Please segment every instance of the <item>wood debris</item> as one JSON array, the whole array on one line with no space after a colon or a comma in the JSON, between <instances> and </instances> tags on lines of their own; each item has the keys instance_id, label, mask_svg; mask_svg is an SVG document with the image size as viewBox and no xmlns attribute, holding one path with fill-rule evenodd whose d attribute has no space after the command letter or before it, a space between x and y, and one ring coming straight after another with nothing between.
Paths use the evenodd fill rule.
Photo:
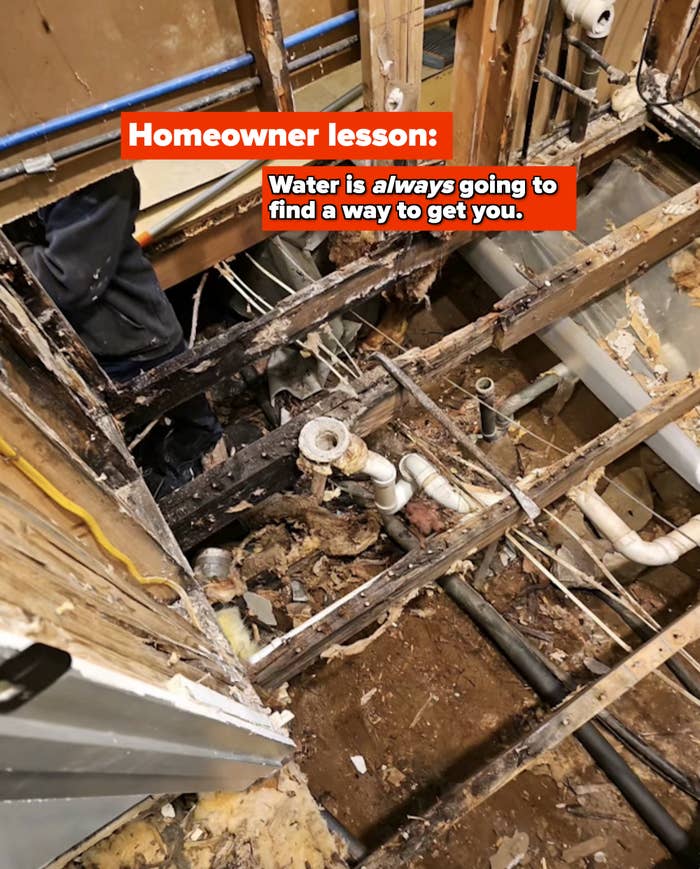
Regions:
<instances>
[{"instance_id":1,"label":"wood debris","mask_svg":"<svg viewBox=\"0 0 700 869\"><path fill-rule=\"evenodd\" d=\"M678 289L688 294L693 306L700 307L700 239L696 241L676 254L669 262L672 277Z\"/></svg>"},{"instance_id":2,"label":"wood debris","mask_svg":"<svg viewBox=\"0 0 700 869\"><path fill-rule=\"evenodd\" d=\"M563 860L568 864L576 863L604 849L608 843L607 836L599 835L580 843L565 850L562 856Z\"/></svg>"},{"instance_id":3,"label":"wood debris","mask_svg":"<svg viewBox=\"0 0 700 869\"><path fill-rule=\"evenodd\" d=\"M637 336L636 348L642 356L654 365L658 362L661 349L661 341L658 334L651 324L641 297L628 286L626 290L625 298L630 320L630 327Z\"/></svg>"}]
</instances>

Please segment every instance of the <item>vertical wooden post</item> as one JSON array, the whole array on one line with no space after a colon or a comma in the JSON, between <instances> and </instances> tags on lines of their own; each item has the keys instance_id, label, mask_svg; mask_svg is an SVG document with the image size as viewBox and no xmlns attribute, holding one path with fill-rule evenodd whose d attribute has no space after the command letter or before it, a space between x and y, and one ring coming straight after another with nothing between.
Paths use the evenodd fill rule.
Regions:
<instances>
[{"instance_id":1,"label":"vertical wooden post","mask_svg":"<svg viewBox=\"0 0 700 869\"><path fill-rule=\"evenodd\" d=\"M536 63L548 6L547 0L524 0L518 28L517 41L514 52L513 71L510 83L510 90L502 145L498 162L508 163L513 151L521 148Z\"/></svg>"},{"instance_id":2,"label":"vertical wooden post","mask_svg":"<svg viewBox=\"0 0 700 869\"><path fill-rule=\"evenodd\" d=\"M294 111L294 101L284 45L278 0L236 0L238 15L244 41L247 49L254 55L257 72L261 80L261 87L255 91L259 108L266 111Z\"/></svg>"},{"instance_id":3,"label":"vertical wooden post","mask_svg":"<svg viewBox=\"0 0 700 869\"><path fill-rule=\"evenodd\" d=\"M491 64L495 46L499 0L475 0L474 4L461 10L459 14L457 24L453 78L453 129L454 141L453 162L458 165L478 164L480 147L485 118L488 89L491 75Z\"/></svg>"},{"instance_id":4,"label":"vertical wooden post","mask_svg":"<svg viewBox=\"0 0 700 869\"><path fill-rule=\"evenodd\" d=\"M511 150L514 121L521 108L511 84L517 76L522 86L537 49L530 45L534 32L532 19L540 17L542 0L513 0L507 3L496 0L474 0L473 5L462 10L458 18L453 79L453 124L454 138L453 163L460 165L494 165Z\"/></svg>"},{"instance_id":5,"label":"vertical wooden post","mask_svg":"<svg viewBox=\"0 0 700 869\"><path fill-rule=\"evenodd\" d=\"M422 62L424 5L422 0L359 0L359 17L365 111L416 111L419 104Z\"/></svg>"}]
</instances>

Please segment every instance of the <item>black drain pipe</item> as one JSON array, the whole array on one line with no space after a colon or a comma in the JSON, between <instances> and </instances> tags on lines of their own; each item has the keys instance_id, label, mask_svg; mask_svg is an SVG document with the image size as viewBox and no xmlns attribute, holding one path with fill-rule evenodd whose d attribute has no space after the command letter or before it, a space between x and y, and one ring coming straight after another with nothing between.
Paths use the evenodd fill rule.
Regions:
<instances>
[{"instance_id":1,"label":"black drain pipe","mask_svg":"<svg viewBox=\"0 0 700 869\"><path fill-rule=\"evenodd\" d=\"M479 626L498 647L520 674L548 705L556 706L570 694L567 686L549 668L542 656L532 648L517 630L511 625L471 586L458 576L450 575L439 581L442 588ZM680 827L663 806L649 791L629 766L591 721L587 722L573 734L655 834L681 864L697 868L697 852L692 847L688 834Z\"/></svg>"},{"instance_id":2,"label":"black drain pipe","mask_svg":"<svg viewBox=\"0 0 700 869\"><path fill-rule=\"evenodd\" d=\"M596 589L585 586L579 586L576 591L592 595L607 605L645 642L652 638L658 632L650 626L615 598L611 597ZM676 655L666 661L666 665L676 678L695 698L700 700L700 681L695 672L691 670L679 656Z\"/></svg>"}]
</instances>

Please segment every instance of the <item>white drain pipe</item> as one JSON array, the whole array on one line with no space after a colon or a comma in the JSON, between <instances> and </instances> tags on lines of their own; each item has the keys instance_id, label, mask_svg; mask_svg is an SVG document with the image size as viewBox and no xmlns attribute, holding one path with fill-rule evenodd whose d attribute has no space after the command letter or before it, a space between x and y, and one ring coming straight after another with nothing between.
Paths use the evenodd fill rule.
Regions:
<instances>
[{"instance_id":1,"label":"white drain pipe","mask_svg":"<svg viewBox=\"0 0 700 869\"><path fill-rule=\"evenodd\" d=\"M616 551L632 562L649 566L658 566L671 564L700 544L700 515L696 515L678 529L650 541L643 540L638 533L630 529L611 507L589 486L585 484L570 491L567 496L579 507L583 513L612 544Z\"/></svg>"},{"instance_id":2,"label":"white drain pipe","mask_svg":"<svg viewBox=\"0 0 700 869\"><path fill-rule=\"evenodd\" d=\"M381 512L391 515L401 511L415 494L422 492L441 505L460 513L470 513L474 506L466 496L460 492L426 459L421 454L409 453L402 457L399 464L399 478L392 462L374 451L369 450L362 439L352 434L341 421L328 417L320 417L304 425L299 436L299 448L305 459L315 464L327 466L332 465L347 475L366 474L372 481L376 506Z\"/></svg>"},{"instance_id":3,"label":"white drain pipe","mask_svg":"<svg viewBox=\"0 0 700 869\"><path fill-rule=\"evenodd\" d=\"M562 0L562 6L565 14L568 19L581 25L588 36L598 38L608 37L614 18L614 0Z\"/></svg>"},{"instance_id":4,"label":"white drain pipe","mask_svg":"<svg viewBox=\"0 0 700 869\"><path fill-rule=\"evenodd\" d=\"M567 317L537 332L537 337L558 356L620 420L650 403L650 397L638 382L615 362L582 327ZM523 285L525 279L510 258L489 238L484 237L459 250L461 255L501 298L514 289ZM700 492L700 449L676 424L669 424L646 441L649 447L692 486Z\"/></svg>"},{"instance_id":5,"label":"white drain pipe","mask_svg":"<svg viewBox=\"0 0 700 869\"><path fill-rule=\"evenodd\" d=\"M422 491L433 500L443 506L460 513L471 513L472 506L465 495L460 492L426 459L418 453L410 453L403 456L399 463L399 470L403 483L410 486L412 495Z\"/></svg>"}]
</instances>

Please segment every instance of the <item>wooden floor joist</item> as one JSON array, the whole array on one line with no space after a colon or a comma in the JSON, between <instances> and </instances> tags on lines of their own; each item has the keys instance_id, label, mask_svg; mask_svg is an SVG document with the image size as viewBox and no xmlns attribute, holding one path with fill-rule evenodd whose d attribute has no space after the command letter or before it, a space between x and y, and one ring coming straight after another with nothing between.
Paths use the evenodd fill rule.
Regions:
<instances>
[{"instance_id":1,"label":"wooden floor joist","mask_svg":"<svg viewBox=\"0 0 700 869\"><path fill-rule=\"evenodd\" d=\"M475 516L466 518L454 528L430 539L425 550L410 553L363 586L336 602L284 637L272 643L254 657L250 672L252 681L263 688L274 688L302 671L332 645L345 642L374 622L394 604L448 572L455 562L468 557L501 536L507 530L523 521L524 515L512 498L508 497L494 507ZM641 410L622 420L604 433L547 468L533 473L522 481L521 486L540 507L545 507L564 495L570 488L580 483L594 470L609 464L700 403L700 371L697 376L675 384Z\"/></svg>"},{"instance_id":2,"label":"wooden floor joist","mask_svg":"<svg viewBox=\"0 0 700 869\"><path fill-rule=\"evenodd\" d=\"M444 337L429 348L409 351L397 360L424 389L494 343L506 347L533 334L554 317L565 316L589 299L602 293L676 250L700 231L699 185L694 186L575 254L501 300L494 312ZM253 503L289 486L295 478L296 438L304 422L318 415L333 415L343 420L359 434L365 436L389 421L401 405L404 397L392 379L379 370L371 370L357 385L358 399L329 395L297 418L239 452L234 458L196 479L162 502L164 513L182 546L187 550L230 522L232 515L225 511L242 499Z\"/></svg>"},{"instance_id":3,"label":"wooden floor joist","mask_svg":"<svg viewBox=\"0 0 700 869\"><path fill-rule=\"evenodd\" d=\"M332 273L278 304L273 311L252 321L236 325L191 350L129 382L110 406L118 416L130 416L141 421L157 416L229 375L269 355L276 347L290 344L293 340L304 336L349 307L376 296L404 277L432 265L466 242L466 233L456 233L447 239L438 240L426 237L413 241L403 237L381 256L376 252Z\"/></svg>"},{"instance_id":4,"label":"wooden floor joist","mask_svg":"<svg viewBox=\"0 0 700 869\"><path fill-rule=\"evenodd\" d=\"M361 864L364 869L395 869L408 865L435 846L435 840L469 812L482 803L525 770L540 762L543 754L555 748L565 739L609 706L684 647L700 638L700 605L697 605L623 660L608 673L572 698L551 714L528 735L520 739L468 779L452 788L445 798L428 811L421 813L420 823L413 828L414 835L403 829Z\"/></svg>"},{"instance_id":5,"label":"wooden floor joist","mask_svg":"<svg viewBox=\"0 0 700 869\"><path fill-rule=\"evenodd\" d=\"M645 213L590 245L508 294L496 307L502 312L495 344L501 349L506 349L589 302L606 291L645 272L656 263L680 249L700 234L700 182Z\"/></svg>"}]
</instances>

